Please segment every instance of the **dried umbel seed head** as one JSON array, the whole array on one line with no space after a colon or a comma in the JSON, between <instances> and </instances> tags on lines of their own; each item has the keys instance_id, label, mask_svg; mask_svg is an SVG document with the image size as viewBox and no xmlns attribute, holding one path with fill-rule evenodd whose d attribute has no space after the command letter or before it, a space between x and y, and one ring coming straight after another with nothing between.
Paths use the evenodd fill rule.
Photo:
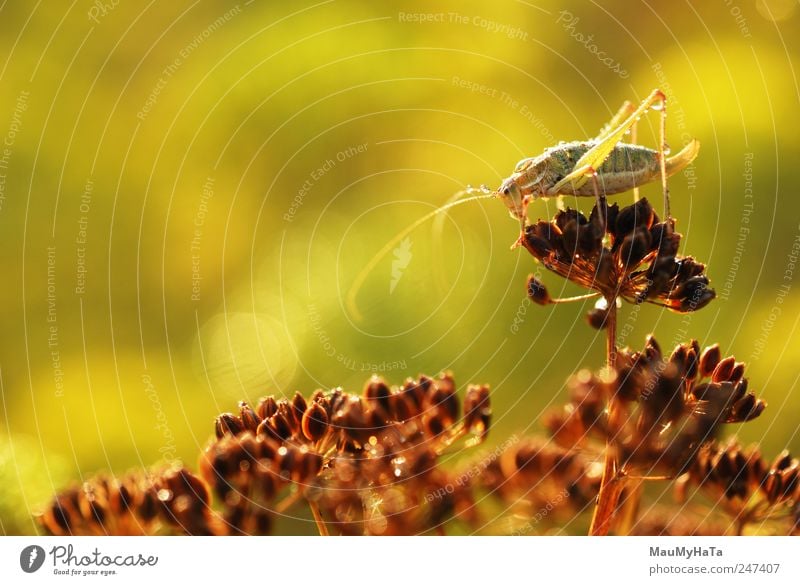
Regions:
<instances>
[{"instance_id":1,"label":"dried umbel seed head","mask_svg":"<svg viewBox=\"0 0 800 585\"><path fill-rule=\"evenodd\" d=\"M500 499L512 512L515 518L528 520L546 506L548 522L531 528L535 532L541 532L554 520L567 514L572 517L592 502L597 497L602 471L602 467L579 452L561 447L551 441L530 437L519 438L515 436L505 442L492 452L467 463L458 475L473 487Z\"/></svg>"},{"instance_id":2,"label":"dried umbel seed head","mask_svg":"<svg viewBox=\"0 0 800 585\"><path fill-rule=\"evenodd\" d=\"M725 444L711 443L702 450L686 474L681 477L675 489L679 501L685 501L689 487L696 487L717 506L731 516L740 535L748 524L757 525L763 534L765 528L779 534L792 534L797 530L797 514L800 503L800 462L785 451L771 462L765 461L756 446L741 447L734 439Z\"/></svg>"},{"instance_id":3,"label":"dried umbel seed head","mask_svg":"<svg viewBox=\"0 0 800 585\"><path fill-rule=\"evenodd\" d=\"M198 535L222 534L221 524L211 511L209 492L206 483L183 467L172 467L153 473L132 472L118 478L100 475L90 479L81 486L69 488L58 494L37 519L45 531L54 535L150 535L164 533Z\"/></svg>"},{"instance_id":4,"label":"dried umbel seed head","mask_svg":"<svg viewBox=\"0 0 800 585\"><path fill-rule=\"evenodd\" d=\"M539 221L527 227L519 242L548 269L585 288L599 292L605 298L614 299L621 297L632 303L648 302L663 306L680 313L695 311L707 305L715 296L704 273L706 267L690 257L680 257L677 253L681 236L674 231L673 219L661 222L645 198L632 205L619 209L616 203L599 210L595 205L588 219L577 210L570 209L559 211L551 222ZM543 286L537 280L535 290L531 291L529 280L529 293L534 301L543 304L551 303Z\"/></svg>"},{"instance_id":5,"label":"dried umbel seed head","mask_svg":"<svg viewBox=\"0 0 800 585\"><path fill-rule=\"evenodd\" d=\"M468 494L457 497L448 488L447 499L425 497L449 482L447 473L438 466L439 455L457 440L471 433L468 445L480 443L487 434L491 417L488 386L469 385L462 406L452 374L446 373L434 378L423 375L406 381L401 387L391 387L376 375L367 381L361 394L352 394L340 389L314 392L308 399L297 393L292 399L261 398L257 410L241 403L239 416L228 413L219 416L216 423L217 440L210 444L200 461L201 473L223 505L223 516L231 533L263 533L276 511L286 513L292 504L304 501L314 509L318 523L331 532L347 534L411 534L425 531L446 517L468 512Z\"/></svg>"},{"instance_id":6,"label":"dried umbel seed head","mask_svg":"<svg viewBox=\"0 0 800 585\"><path fill-rule=\"evenodd\" d=\"M710 362L708 355L712 357L721 353L718 347L714 346L701 352L699 344L694 340L676 347L669 358L665 359L661 354L660 348L651 335L643 352L632 352L625 350L621 351L623 367L630 368L634 377L643 372L664 370L668 367L674 368L676 374L685 388L685 403L692 408L693 415L708 417L726 423L739 423L752 420L760 415L766 407L766 403L756 398L754 394L748 391L748 380L744 378L745 368L744 364L736 361L734 357L715 358L716 365L709 374L705 373Z\"/></svg>"},{"instance_id":7,"label":"dried umbel seed head","mask_svg":"<svg viewBox=\"0 0 800 585\"><path fill-rule=\"evenodd\" d=\"M708 378L700 373L708 371L709 359L704 360L696 341L677 346L668 358L662 355L661 348L653 337L649 337L644 349L638 353L625 348L618 352L615 371L596 374L588 371L581 371L570 379L570 402L562 411L550 414L545 424L559 444L566 446L594 446L599 453L609 440L618 452L626 473L638 475L679 475L690 465L701 446L716 437L722 424L747 422L759 416L766 405L747 390L747 380L743 378L744 368L732 358L720 359ZM609 416L606 404L611 397L617 398L614 416Z\"/></svg>"}]
</instances>

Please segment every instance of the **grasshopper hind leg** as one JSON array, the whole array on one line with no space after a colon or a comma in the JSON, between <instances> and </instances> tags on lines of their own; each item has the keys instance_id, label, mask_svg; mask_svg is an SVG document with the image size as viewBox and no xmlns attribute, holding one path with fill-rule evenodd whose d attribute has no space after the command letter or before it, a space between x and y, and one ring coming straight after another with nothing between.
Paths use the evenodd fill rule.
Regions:
<instances>
[{"instance_id":1,"label":"grasshopper hind leg","mask_svg":"<svg viewBox=\"0 0 800 585\"><path fill-rule=\"evenodd\" d=\"M549 190L548 195L555 195L570 185L573 191L586 184L594 170L600 168L615 147L631 129L641 116L649 110L661 110L660 137L658 151L664 197L665 216L670 217L665 159L666 145L665 135L666 127L666 96L661 90L655 89L626 119L615 128L604 129L599 140L576 162L571 172L557 183ZM622 113L628 110L628 105L623 105Z\"/></svg>"},{"instance_id":2,"label":"grasshopper hind leg","mask_svg":"<svg viewBox=\"0 0 800 585\"><path fill-rule=\"evenodd\" d=\"M625 122L636 110L636 106L631 102L626 100L614 116L603 128L595 139L597 141L601 141L616 128ZM630 144L637 144L637 127L638 121L635 119L630 128ZM633 187L633 193L634 201L639 201L639 185ZM629 167L632 167L631 161L629 160Z\"/></svg>"},{"instance_id":3,"label":"grasshopper hind leg","mask_svg":"<svg viewBox=\"0 0 800 585\"><path fill-rule=\"evenodd\" d=\"M660 111L660 128L659 161L664 203L664 210L665 220L671 217L669 201L669 191L667 182L666 165L666 156L668 149L666 141L666 97L664 93L659 90L655 90L652 95L657 97L660 102L660 107L656 107L655 101L651 107Z\"/></svg>"}]
</instances>

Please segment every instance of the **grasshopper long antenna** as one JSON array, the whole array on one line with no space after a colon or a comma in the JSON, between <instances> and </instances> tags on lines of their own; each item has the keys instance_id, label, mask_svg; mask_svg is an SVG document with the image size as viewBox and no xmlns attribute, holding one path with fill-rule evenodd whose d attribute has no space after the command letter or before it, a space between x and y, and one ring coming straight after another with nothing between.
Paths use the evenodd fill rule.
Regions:
<instances>
[{"instance_id":1,"label":"grasshopper long antenna","mask_svg":"<svg viewBox=\"0 0 800 585\"><path fill-rule=\"evenodd\" d=\"M471 195L470 197L454 200L419 218L392 238L376 253L359 273L347 293L345 303L348 311L354 320L361 321L363 317L358 309L356 299L367 277L382 259L400 241L415 229L430 219L443 212L460 205L473 201L497 197L496 193L484 188L479 189L469 188L455 195ZM473 195L476 191L481 194Z\"/></svg>"},{"instance_id":2,"label":"grasshopper long antenna","mask_svg":"<svg viewBox=\"0 0 800 585\"><path fill-rule=\"evenodd\" d=\"M434 248L433 258L435 263L435 276L437 289L442 293L446 291L447 287L447 282L444 273L442 255L442 246L445 215L437 212L437 215L433 222L432 229L432 233ZM478 189L468 185L466 189L456 192L445 202L445 206L466 196L475 193L493 193L485 185L481 185Z\"/></svg>"}]
</instances>

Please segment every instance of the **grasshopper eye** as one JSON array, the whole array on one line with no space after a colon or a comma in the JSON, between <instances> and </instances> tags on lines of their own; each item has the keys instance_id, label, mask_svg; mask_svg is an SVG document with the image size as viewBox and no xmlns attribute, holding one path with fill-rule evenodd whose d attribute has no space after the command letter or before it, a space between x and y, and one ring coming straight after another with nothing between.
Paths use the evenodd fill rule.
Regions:
<instances>
[{"instance_id":1,"label":"grasshopper eye","mask_svg":"<svg viewBox=\"0 0 800 585\"><path fill-rule=\"evenodd\" d=\"M531 161L530 157L519 161L516 165L514 169L514 172L519 172L523 170L528 167Z\"/></svg>"}]
</instances>

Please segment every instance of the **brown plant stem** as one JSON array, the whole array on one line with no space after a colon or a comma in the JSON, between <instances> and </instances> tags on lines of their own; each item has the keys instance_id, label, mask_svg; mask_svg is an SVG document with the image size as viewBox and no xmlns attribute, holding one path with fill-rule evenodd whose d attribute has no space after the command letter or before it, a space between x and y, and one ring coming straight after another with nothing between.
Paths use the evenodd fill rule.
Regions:
<instances>
[{"instance_id":1,"label":"brown plant stem","mask_svg":"<svg viewBox=\"0 0 800 585\"><path fill-rule=\"evenodd\" d=\"M617 352L616 341L617 310L616 297L605 297L608 304L608 314L606 326L607 337L606 342L606 347L607 367L611 369L615 368ZM610 400L616 398L611 395Z\"/></svg>"},{"instance_id":2,"label":"brown plant stem","mask_svg":"<svg viewBox=\"0 0 800 585\"><path fill-rule=\"evenodd\" d=\"M604 469L600 487L590 529L590 535L595 536L608 535L616 510L620 494L625 484L624 477L619 474L619 465L615 448L612 437L606 442ZM607 366L610 371L615 368L617 352L616 341L617 308L615 295L608 295L606 299L608 306L608 314L606 321L607 342L606 347ZM619 409L616 395L607 396L609 428L616 428L616 422L619 415Z\"/></svg>"},{"instance_id":3,"label":"brown plant stem","mask_svg":"<svg viewBox=\"0 0 800 585\"><path fill-rule=\"evenodd\" d=\"M636 523L639 511L644 479L635 479L628 477L628 489L625 491L624 498L620 505L620 512L617 524L617 530L619 534L625 535L629 535Z\"/></svg>"},{"instance_id":4,"label":"brown plant stem","mask_svg":"<svg viewBox=\"0 0 800 585\"><path fill-rule=\"evenodd\" d=\"M316 524L318 531L320 536L329 536L329 532L319 509L316 503L309 502L309 506Z\"/></svg>"}]
</instances>

